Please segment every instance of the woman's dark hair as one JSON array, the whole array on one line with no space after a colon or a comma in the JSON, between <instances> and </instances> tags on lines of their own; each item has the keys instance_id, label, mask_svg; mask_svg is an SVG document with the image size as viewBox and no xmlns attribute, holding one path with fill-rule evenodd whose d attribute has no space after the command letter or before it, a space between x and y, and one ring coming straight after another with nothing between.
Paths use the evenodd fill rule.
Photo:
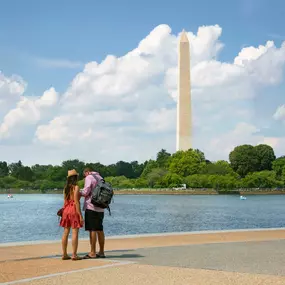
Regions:
<instances>
[{"instance_id":1,"label":"woman's dark hair","mask_svg":"<svg viewBox=\"0 0 285 285\"><path fill-rule=\"evenodd\" d=\"M78 176L76 175L74 175L69 177L68 176L67 181L65 187L64 186L64 191L65 199L69 200L70 199L70 195L72 190L77 184L78 180Z\"/></svg>"}]
</instances>

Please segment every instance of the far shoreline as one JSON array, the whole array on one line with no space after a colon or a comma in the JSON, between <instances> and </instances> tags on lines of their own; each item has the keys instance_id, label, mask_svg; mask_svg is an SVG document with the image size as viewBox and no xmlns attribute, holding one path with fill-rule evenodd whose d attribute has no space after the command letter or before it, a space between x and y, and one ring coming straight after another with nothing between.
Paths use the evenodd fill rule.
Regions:
<instances>
[{"instance_id":1,"label":"far shoreline","mask_svg":"<svg viewBox=\"0 0 285 285\"><path fill-rule=\"evenodd\" d=\"M263 189L238 189L228 190L206 189L177 189L179 190L171 189L150 189L144 188L146 189L126 189L114 190L114 195L239 195L243 196L250 195L281 195L285 194L285 189L269 189L271 188ZM9 194L15 195L16 194L62 194L64 190L51 190L47 191L33 190L28 190L12 189L8 191L4 190L0 190L0 194L8 195Z\"/></svg>"}]
</instances>

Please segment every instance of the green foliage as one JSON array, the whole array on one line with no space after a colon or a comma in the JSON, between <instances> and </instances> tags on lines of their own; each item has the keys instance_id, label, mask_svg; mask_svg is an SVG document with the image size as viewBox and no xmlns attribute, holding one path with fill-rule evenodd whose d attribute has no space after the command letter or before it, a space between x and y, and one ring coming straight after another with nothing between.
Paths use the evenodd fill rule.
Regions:
<instances>
[{"instance_id":1,"label":"green foliage","mask_svg":"<svg viewBox=\"0 0 285 285\"><path fill-rule=\"evenodd\" d=\"M160 181L161 183L162 178L167 174L167 170L160 168L155 168L147 175L146 179L148 184L148 187L152 188L157 187L155 188L160 188L161 186Z\"/></svg>"},{"instance_id":2,"label":"green foliage","mask_svg":"<svg viewBox=\"0 0 285 285\"><path fill-rule=\"evenodd\" d=\"M63 172L66 173L69 171L67 170L76 169L80 176L81 178L83 175L83 171L85 167L85 163L76 159L71 160L63 161L61 167Z\"/></svg>"},{"instance_id":3,"label":"green foliage","mask_svg":"<svg viewBox=\"0 0 285 285\"><path fill-rule=\"evenodd\" d=\"M78 181L78 185L80 189L83 189L84 187L84 179L81 179L83 180Z\"/></svg>"},{"instance_id":4,"label":"green foliage","mask_svg":"<svg viewBox=\"0 0 285 285\"><path fill-rule=\"evenodd\" d=\"M105 180L110 183L111 183L114 188L122 189L123 188L134 188L135 183L134 182L133 180L129 179L124 176L118 176L114 177L106 177Z\"/></svg>"},{"instance_id":5,"label":"green foliage","mask_svg":"<svg viewBox=\"0 0 285 285\"><path fill-rule=\"evenodd\" d=\"M46 177L46 173L48 169L52 167L52 165L41 165L37 164L31 167L31 171L32 171L34 175L34 179L37 180L41 180L45 178Z\"/></svg>"},{"instance_id":6,"label":"green foliage","mask_svg":"<svg viewBox=\"0 0 285 285\"><path fill-rule=\"evenodd\" d=\"M134 182L134 188L144 188L148 187L148 183L146 179L142 177L135 179Z\"/></svg>"},{"instance_id":7,"label":"green foliage","mask_svg":"<svg viewBox=\"0 0 285 285\"><path fill-rule=\"evenodd\" d=\"M178 175L174 173L168 173L161 177L161 178L159 182L160 185L165 188L170 187L170 188L179 186L179 185L183 183L183 178Z\"/></svg>"},{"instance_id":8,"label":"green foliage","mask_svg":"<svg viewBox=\"0 0 285 285\"><path fill-rule=\"evenodd\" d=\"M9 172L9 168L8 167L7 162L3 161L3 163L1 160L0 165L0 177L3 177L8 176Z\"/></svg>"},{"instance_id":9,"label":"green foliage","mask_svg":"<svg viewBox=\"0 0 285 285\"><path fill-rule=\"evenodd\" d=\"M272 170L272 164L276 158L274 151L272 147L264 144L260 144L260 145L255 146L255 148L259 162L259 171L268 170Z\"/></svg>"},{"instance_id":10,"label":"green foliage","mask_svg":"<svg viewBox=\"0 0 285 285\"><path fill-rule=\"evenodd\" d=\"M230 153L229 157L231 165L234 171L236 171L241 177L245 177L248 174L254 172L266 170L272 170L272 165L276 158L272 147L264 144L261 144L256 146L246 145L238 146Z\"/></svg>"},{"instance_id":11,"label":"green foliage","mask_svg":"<svg viewBox=\"0 0 285 285\"><path fill-rule=\"evenodd\" d=\"M173 154L168 153L165 149L161 149L156 156L156 160L151 159L142 163L135 161L128 162L122 161L108 165L104 165L98 162L91 162L85 163L77 159L63 161L61 165L41 165L37 164L30 167L23 165L21 161L15 162L8 165L5 161L0 161L0 189L32 189L44 192L57 189L61 192L66 182L67 171L75 168L80 175L79 187L83 189L84 185L83 169L88 167L95 171L99 172L104 179L111 183L115 189L164 188L180 187L182 184L186 184L188 188L213 188L224 193L230 190L242 188L273 188L285 186L285 155L276 159L273 149L267 145L261 144L256 146L246 145L236 146L229 155L229 159L230 163L224 160L220 160L213 162L206 160L204 153L199 150L190 149L186 151L178 151Z\"/></svg>"},{"instance_id":12,"label":"green foliage","mask_svg":"<svg viewBox=\"0 0 285 285\"><path fill-rule=\"evenodd\" d=\"M65 171L62 167L58 166L51 166L47 169L46 173L46 176L42 177L52 181L58 181L65 182L66 180L67 175L67 171Z\"/></svg>"},{"instance_id":13,"label":"green foliage","mask_svg":"<svg viewBox=\"0 0 285 285\"><path fill-rule=\"evenodd\" d=\"M218 189L234 189L237 187L238 183L238 182L237 178L229 174L223 176L219 175L210 175L209 178L209 183L213 188Z\"/></svg>"},{"instance_id":14,"label":"green foliage","mask_svg":"<svg viewBox=\"0 0 285 285\"><path fill-rule=\"evenodd\" d=\"M170 160L171 154L169 153L164 149L162 149L162 150L158 152L156 160L157 164L159 168L168 168Z\"/></svg>"},{"instance_id":15,"label":"green foliage","mask_svg":"<svg viewBox=\"0 0 285 285\"><path fill-rule=\"evenodd\" d=\"M173 173L175 173L179 175L180 176L187 176L199 173L206 165L205 158L203 153L197 150L194 150L190 149L186 151L178 151L174 154L172 156L170 160L169 170Z\"/></svg>"},{"instance_id":16,"label":"green foliage","mask_svg":"<svg viewBox=\"0 0 285 285\"><path fill-rule=\"evenodd\" d=\"M282 170L281 179L285 186L285 165Z\"/></svg>"},{"instance_id":17,"label":"green foliage","mask_svg":"<svg viewBox=\"0 0 285 285\"><path fill-rule=\"evenodd\" d=\"M259 171L261 172L256 172L248 174L243 180L242 183L243 187L250 188L269 188L282 187L283 183L280 181L276 179L276 173L273 171Z\"/></svg>"},{"instance_id":18,"label":"green foliage","mask_svg":"<svg viewBox=\"0 0 285 285\"><path fill-rule=\"evenodd\" d=\"M209 182L209 176L205 174L196 174L188 176L185 178L185 182L187 186L187 187L192 188L211 188L212 185Z\"/></svg>"},{"instance_id":19,"label":"green foliage","mask_svg":"<svg viewBox=\"0 0 285 285\"><path fill-rule=\"evenodd\" d=\"M148 174L152 172L153 169L158 168L158 164L157 162L153 160L149 160L149 162L148 160L145 166L141 176L143 177L147 177Z\"/></svg>"},{"instance_id":20,"label":"green foliage","mask_svg":"<svg viewBox=\"0 0 285 285\"><path fill-rule=\"evenodd\" d=\"M275 172L277 176L277 177L281 177L283 169L284 169L285 165L285 156L284 156L277 158L274 162L273 160L272 167Z\"/></svg>"},{"instance_id":21,"label":"green foliage","mask_svg":"<svg viewBox=\"0 0 285 285\"><path fill-rule=\"evenodd\" d=\"M230 153L229 158L232 167L234 171L238 173L241 177L245 177L248 173L258 171L259 167L259 158L258 158L256 149L253 146L249 145L242 145L234 148L234 150Z\"/></svg>"},{"instance_id":22,"label":"green foliage","mask_svg":"<svg viewBox=\"0 0 285 285\"><path fill-rule=\"evenodd\" d=\"M213 175L199 174L198 174L186 177L186 183L189 188L204 188L225 189L233 189L237 187L238 183L238 181L236 177L230 174L222 175Z\"/></svg>"},{"instance_id":23,"label":"green foliage","mask_svg":"<svg viewBox=\"0 0 285 285\"><path fill-rule=\"evenodd\" d=\"M218 161L213 163L204 164L206 165L201 169L201 174L216 175L224 175L229 174L236 175L236 174L233 170L228 162L223 160Z\"/></svg>"},{"instance_id":24,"label":"green foliage","mask_svg":"<svg viewBox=\"0 0 285 285\"><path fill-rule=\"evenodd\" d=\"M120 161L116 163L116 171L115 175L118 176L124 176L128 178L134 178L134 174L132 164L129 163L124 161Z\"/></svg>"}]
</instances>

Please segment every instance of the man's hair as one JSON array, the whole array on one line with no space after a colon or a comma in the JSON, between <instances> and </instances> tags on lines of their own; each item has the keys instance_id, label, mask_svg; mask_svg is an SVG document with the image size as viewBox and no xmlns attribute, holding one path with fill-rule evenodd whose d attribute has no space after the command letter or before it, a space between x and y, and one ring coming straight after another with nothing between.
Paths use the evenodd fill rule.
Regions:
<instances>
[{"instance_id":1,"label":"man's hair","mask_svg":"<svg viewBox=\"0 0 285 285\"><path fill-rule=\"evenodd\" d=\"M91 168L85 168L83 172L85 173L86 172L92 172Z\"/></svg>"}]
</instances>

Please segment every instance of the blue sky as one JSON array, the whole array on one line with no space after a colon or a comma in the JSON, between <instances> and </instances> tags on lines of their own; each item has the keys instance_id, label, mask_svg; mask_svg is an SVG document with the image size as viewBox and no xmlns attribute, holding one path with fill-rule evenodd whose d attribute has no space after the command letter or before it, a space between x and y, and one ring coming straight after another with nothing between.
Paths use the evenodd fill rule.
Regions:
<instances>
[{"instance_id":1,"label":"blue sky","mask_svg":"<svg viewBox=\"0 0 285 285\"><path fill-rule=\"evenodd\" d=\"M204 34L199 38L209 45L209 52L220 40L224 45L223 49L215 54L217 61L223 65L230 63L229 71L221 69L210 70L212 57L206 57L207 49L202 59L207 61L208 67L197 77L200 69L193 67L193 77L196 85L202 84L197 78L208 78L211 82L218 73L225 74L226 79L223 84L212 82L214 89L202 86L203 98L212 98L210 103L213 107L207 114L209 106L198 98L194 99L194 106L198 115L196 128L198 135L196 146L216 158L225 155L215 151L217 134L220 138L219 147L227 151L233 147L235 143L259 143L263 136L279 146L279 154L283 151L277 138L284 138L284 121L272 119L277 107L284 105L284 73L276 84L264 83L258 80L247 82L247 76L243 77L232 84L235 77L231 78L230 72L235 72L237 67L232 63L244 47L248 48L246 57L253 61L251 65L244 67L245 74L255 74L266 79L272 75L276 80L281 64L283 72L284 57L281 45L285 38L285 2L278 0L244 0L154 1L146 0L141 2L122 0L89 1L59 0L42 1L36 0L2 0L0 12L0 70L9 81L15 73L27 83L24 93L27 97L40 96L47 90L52 111L48 111L31 99L27 103L19 90L18 100L8 104L11 108L0 112L1 119L0 130L0 151L7 153L7 159L13 160L18 154L35 148L35 144L38 140L66 144L58 134L63 132L66 138L71 132L76 135L95 139L94 126L86 127L86 133L67 131L67 123L72 117L66 110L71 105L65 102L66 97L77 102L78 112L87 113L91 111L81 101L93 99L95 104L101 102L102 106L101 111L117 108L118 121L113 121L113 127L122 140L115 159L129 159L129 152L137 146L134 136L146 139L144 145L150 148L141 152L136 159L144 159L163 147L173 150L175 146L175 128L171 125L168 129L165 120L174 119L175 102L166 94L176 86L172 84L168 91L163 82L164 76L176 66L176 62L165 63L165 69L161 69L157 75L154 71L153 81L130 76L136 71L139 59L122 69L116 69L118 65L117 59L138 47L139 43L155 29L156 34L152 41L163 46L160 36L168 34L166 26L158 26L164 24L171 28L171 32L167 36L170 42L171 35L177 37L182 29L195 34L201 26L207 26ZM49 162L48 155L54 161L69 158L72 148L68 148L64 151L58 147L40 145L36 152L41 153L44 149L49 153L44 160ZM131 114L134 107L130 102L137 100L129 97L134 95L144 100L137 101L143 114L139 132L137 131L138 121L131 121L141 116ZM275 42L276 50L268 50L261 60L254 58L260 45L264 46L269 39ZM104 66L92 66L88 72L82 72L86 63L95 61L99 64L109 55L117 57ZM118 93L121 101L114 105L112 99L114 90L107 89L117 80L120 87ZM245 134L243 140L234 137L235 129L239 130L240 123L246 123L249 133ZM93 74L107 70L106 75L115 74L107 84ZM84 78L85 86L71 86L71 94L65 94L73 79ZM146 98L151 98L156 95L157 101L167 110L156 110ZM246 99L229 101L235 92L249 93ZM7 144L17 148L17 139L21 140L23 145L17 149L14 156L8 153ZM152 43L149 39L145 47L159 62L159 56L152 48ZM176 53L172 43L159 49L170 49L168 56L172 57ZM149 121L157 125L157 130L147 134L143 131L150 128ZM37 160L21 154L23 160L31 163ZM25 114L32 114L33 118L24 123ZM251 133L257 132L261 135L257 139ZM248 85L256 96L250 96ZM89 154L81 153L79 157L83 159ZM105 137L104 131L98 134L101 139ZM123 77L121 70L127 71L127 77ZM218 28L211 27L218 24L222 31L221 35ZM98 159L106 154L107 150L103 150ZM128 87L131 93L120 91ZM151 60L148 65L158 68ZM212 146L208 148L207 142L212 140ZM3 95L7 99L12 96L8 93ZM215 98L224 95L227 100ZM243 117L232 112L247 114ZM82 119L81 114L71 113ZM212 90L218 93L211 97ZM156 143L153 142L155 135L158 139ZM255 47L254 52L247 47ZM200 56L196 49L196 58ZM203 47L196 42L196 47ZM107 103L103 101L105 94ZM19 133L27 135L21 137ZM80 101L76 101L80 95Z\"/></svg>"},{"instance_id":2,"label":"blue sky","mask_svg":"<svg viewBox=\"0 0 285 285\"><path fill-rule=\"evenodd\" d=\"M30 0L25 1L17 0L2 0L0 14L0 56L1 70L8 74L19 73L29 82L27 95L42 92L52 84L61 91L65 90L68 83L81 68L68 69L70 68L44 68L40 67L32 60L36 58L55 59L63 59L85 63L93 60L100 61L108 54L123 55L130 50L156 26L164 23L169 25L175 35L184 28L195 32L199 26L218 24L223 27L222 41L227 44L221 55L221 60L231 61L243 45L255 45L264 44L266 40L273 39L278 46L285 37L284 26L285 2L276 0L272 1L260 0L233 0L229 1L221 0L216 1L206 0L193 1L189 0L163 1L156 1L146 0L142 2L122 0L89 1L85 0L80 1L66 0L61 1L53 0L46 1Z\"/></svg>"}]
</instances>

